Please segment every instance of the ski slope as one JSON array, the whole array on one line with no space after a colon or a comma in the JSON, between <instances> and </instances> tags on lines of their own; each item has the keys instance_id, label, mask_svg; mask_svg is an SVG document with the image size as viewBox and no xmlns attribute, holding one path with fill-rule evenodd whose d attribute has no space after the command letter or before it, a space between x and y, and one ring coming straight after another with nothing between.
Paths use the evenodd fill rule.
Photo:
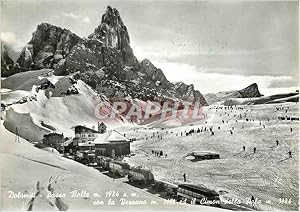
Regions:
<instances>
[{"instance_id":1,"label":"ski slope","mask_svg":"<svg viewBox=\"0 0 300 212\"><path fill-rule=\"evenodd\" d=\"M279 121L276 116L290 116L299 117L298 110L298 103L287 103L282 104L243 106L244 110L234 110L228 115L228 111L211 109L207 106L204 110L207 115L206 119L207 123L191 126L183 126L163 129L160 122L155 129L155 122L149 127L139 127L123 131L129 137L136 137L138 141L132 142L132 152L137 155L126 159L130 164L146 166L152 170L156 178L178 184L183 182L183 174L186 173L188 183L203 184L220 192L224 198L239 198L244 201L252 196L262 201L249 209L268 210L298 210L298 179L299 153L298 149L299 139L299 121ZM221 159L192 162L184 157L193 151L212 151L220 154ZM188 136L180 136L180 133L201 127L213 127L214 135L213 136L208 132L195 133ZM152 150L162 150L168 157L159 157L152 155ZM278 106L289 107L288 112L275 110ZM280 198L292 199L289 204L280 203ZM288 151L292 151L292 158L289 158ZM253 151L254 147L258 148L254 155ZM233 135L230 135L230 130L233 130ZM241 148L246 146L246 152ZM280 142L276 147L276 140ZM150 139L154 132L155 137ZM253 120L247 122L246 118ZM242 113L242 118L237 117Z\"/></svg>"}]
</instances>

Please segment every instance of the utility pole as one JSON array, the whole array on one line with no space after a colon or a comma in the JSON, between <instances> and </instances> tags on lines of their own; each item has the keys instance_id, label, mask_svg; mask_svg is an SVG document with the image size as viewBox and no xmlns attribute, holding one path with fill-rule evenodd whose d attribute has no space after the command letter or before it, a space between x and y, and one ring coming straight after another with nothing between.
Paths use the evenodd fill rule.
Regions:
<instances>
[{"instance_id":1,"label":"utility pole","mask_svg":"<svg viewBox=\"0 0 300 212\"><path fill-rule=\"evenodd\" d=\"M115 151L116 150L112 149L112 153L113 165L113 174L115 177L114 165ZM113 179L114 179L114 178L113 177Z\"/></svg>"},{"instance_id":2,"label":"utility pole","mask_svg":"<svg viewBox=\"0 0 300 212\"><path fill-rule=\"evenodd\" d=\"M15 142L16 142L20 143L18 131L18 128L16 126L16 133Z\"/></svg>"}]
</instances>

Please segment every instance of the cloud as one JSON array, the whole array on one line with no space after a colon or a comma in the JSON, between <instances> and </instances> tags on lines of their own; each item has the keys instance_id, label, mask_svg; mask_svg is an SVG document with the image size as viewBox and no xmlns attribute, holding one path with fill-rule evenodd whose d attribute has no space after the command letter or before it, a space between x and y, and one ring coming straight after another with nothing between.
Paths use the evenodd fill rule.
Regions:
<instances>
[{"instance_id":1,"label":"cloud","mask_svg":"<svg viewBox=\"0 0 300 212\"><path fill-rule=\"evenodd\" d=\"M0 36L2 41L11 45L15 45L16 43L16 35L12 32L1 32L1 36Z\"/></svg>"},{"instance_id":2,"label":"cloud","mask_svg":"<svg viewBox=\"0 0 300 212\"><path fill-rule=\"evenodd\" d=\"M80 21L82 23L89 23L91 22L88 16L83 16L77 15L71 12L64 12L63 11L62 16L73 20Z\"/></svg>"},{"instance_id":3,"label":"cloud","mask_svg":"<svg viewBox=\"0 0 300 212\"><path fill-rule=\"evenodd\" d=\"M290 76L284 76L286 75L279 76L261 75L263 76L255 75L245 76L237 74L231 74L231 75L219 73L220 69L216 70L212 69L208 72L203 70L199 70L196 66L191 65L182 63L171 62L153 61L154 65L162 69L168 80L172 82L181 81L185 82L187 84L194 84L195 88L204 94L207 93L211 93L223 91L238 90L244 88L253 83L257 83L261 92L266 95L275 93L279 91L286 91L284 90L294 91L297 84L297 80Z\"/></svg>"},{"instance_id":4,"label":"cloud","mask_svg":"<svg viewBox=\"0 0 300 212\"><path fill-rule=\"evenodd\" d=\"M146 43L142 45L136 45L135 43L131 43L131 47L133 48L135 56L140 60L146 58L153 60L157 60L161 59L168 60L174 60L187 56L197 56L199 55L199 51L193 47L176 45L172 45L172 43L164 42L159 41L161 40L157 40Z\"/></svg>"},{"instance_id":5,"label":"cloud","mask_svg":"<svg viewBox=\"0 0 300 212\"><path fill-rule=\"evenodd\" d=\"M87 17L85 17L80 21L83 23L91 23L89 17L85 16Z\"/></svg>"},{"instance_id":6,"label":"cloud","mask_svg":"<svg viewBox=\"0 0 300 212\"><path fill-rule=\"evenodd\" d=\"M270 84L269 87L272 88L280 88L290 86L294 86L298 84L298 78L294 77L292 77L288 76L288 77L275 78Z\"/></svg>"},{"instance_id":7,"label":"cloud","mask_svg":"<svg viewBox=\"0 0 300 212\"><path fill-rule=\"evenodd\" d=\"M233 56L237 56L241 55L243 56L247 56L255 54L255 55L258 54L272 53L276 51L280 51L285 49L288 47L282 47L278 46L278 47L265 48L253 49L246 49L228 50L219 50L215 52L213 50L211 53L205 52L201 52L202 55L216 55Z\"/></svg>"},{"instance_id":8,"label":"cloud","mask_svg":"<svg viewBox=\"0 0 300 212\"><path fill-rule=\"evenodd\" d=\"M62 15L68 18L73 19L79 19L80 17L80 16L73 14L75 13L69 12L70 13L63 12Z\"/></svg>"}]
</instances>

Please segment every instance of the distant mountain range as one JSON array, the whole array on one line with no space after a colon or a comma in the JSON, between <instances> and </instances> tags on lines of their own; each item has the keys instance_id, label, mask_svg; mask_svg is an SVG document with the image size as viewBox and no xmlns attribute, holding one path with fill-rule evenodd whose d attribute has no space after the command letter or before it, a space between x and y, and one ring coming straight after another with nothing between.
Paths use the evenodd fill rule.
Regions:
<instances>
[{"instance_id":1,"label":"distant mountain range","mask_svg":"<svg viewBox=\"0 0 300 212\"><path fill-rule=\"evenodd\" d=\"M294 102L298 102L299 100L299 92L298 90L294 92L277 94L275 95L265 96L260 93L258 87L256 83L254 83L249 86L243 89L234 91L226 91L222 92L205 94L204 96L209 104L214 104L220 102L225 105L228 106L236 105L263 104L273 104L277 103Z\"/></svg>"},{"instance_id":2,"label":"distant mountain range","mask_svg":"<svg viewBox=\"0 0 300 212\"><path fill-rule=\"evenodd\" d=\"M221 101L225 101L229 99L230 98L246 98L261 97L262 95L260 92L256 83L254 83L240 90L226 91L215 93L211 93L205 94L205 98L209 104L212 104Z\"/></svg>"},{"instance_id":3,"label":"distant mountain range","mask_svg":"<svg viewBox=\"0 0 300 212\"><path fill-rule=\"evenodd\" d=\"M224 101L223 104L227 106L238 105L247 105L266 104L273 104L280 103L280 104L288 102L299 102L299 91L294 91L296 92L284 93L267 96L258 97L252 98L230 98Z\"/></svg>"}]
</instances>

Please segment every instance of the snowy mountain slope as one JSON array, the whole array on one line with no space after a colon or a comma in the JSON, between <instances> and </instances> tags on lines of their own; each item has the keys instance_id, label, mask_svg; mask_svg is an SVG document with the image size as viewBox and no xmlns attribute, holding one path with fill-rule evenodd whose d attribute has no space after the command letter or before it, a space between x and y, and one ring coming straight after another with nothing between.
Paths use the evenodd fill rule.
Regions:
<instances>
[{"instance_id":1,"label":"snowy mountain slope","mask_svg":"<svg viewBox=\"0 0 300 212\"><path fill-rule=\"evenodd\" d=\"M71 129L72 126L79 125L86 125L89 127L96 126L99 121L104 121L98 119L95 114L96 106L101 102L106 101L104 97L96 93L87 85L80 80L74 81L71 76L67 77L61 77L53 76L51 70L40 70L38 71L26 72L14 75L9 77L4 80L3 86L6 86L10 89L16 89L4 93L2 97L5 100L2 102L8 105L4 113L5 127L14 133L17 126L19 130L19 134L23 137L32 141L40 141L44 134L52 131L51 129L56 129L56 133L64 133L65 136L74 136L74 133ZM114 119L106 119L104 122L111 127L121 124L121 125L128 124L127 120L118 114ZM108 108L106 112L110 115L112 108ZM45 125L52 126L49 130ZM26 99L21 102L19 100Z\"/></svg>"},{"instance_id":2,"label":"snowy mountain slope","mask_svg":"<svg viewBox=\"0 0 300 212\"><path fill-rule=\"evenodd\" d=\"M12 76L8 77L3 80L2 78L1 81L1 86L2 90L4 88L12 90L19 90L32 91L32 87L35 85L41 84L43 80L43 77L47 77L54 71L50 69L41 69L43 70L35 71L30 71L16 74Z\"/></svg>"}]
</instances>

